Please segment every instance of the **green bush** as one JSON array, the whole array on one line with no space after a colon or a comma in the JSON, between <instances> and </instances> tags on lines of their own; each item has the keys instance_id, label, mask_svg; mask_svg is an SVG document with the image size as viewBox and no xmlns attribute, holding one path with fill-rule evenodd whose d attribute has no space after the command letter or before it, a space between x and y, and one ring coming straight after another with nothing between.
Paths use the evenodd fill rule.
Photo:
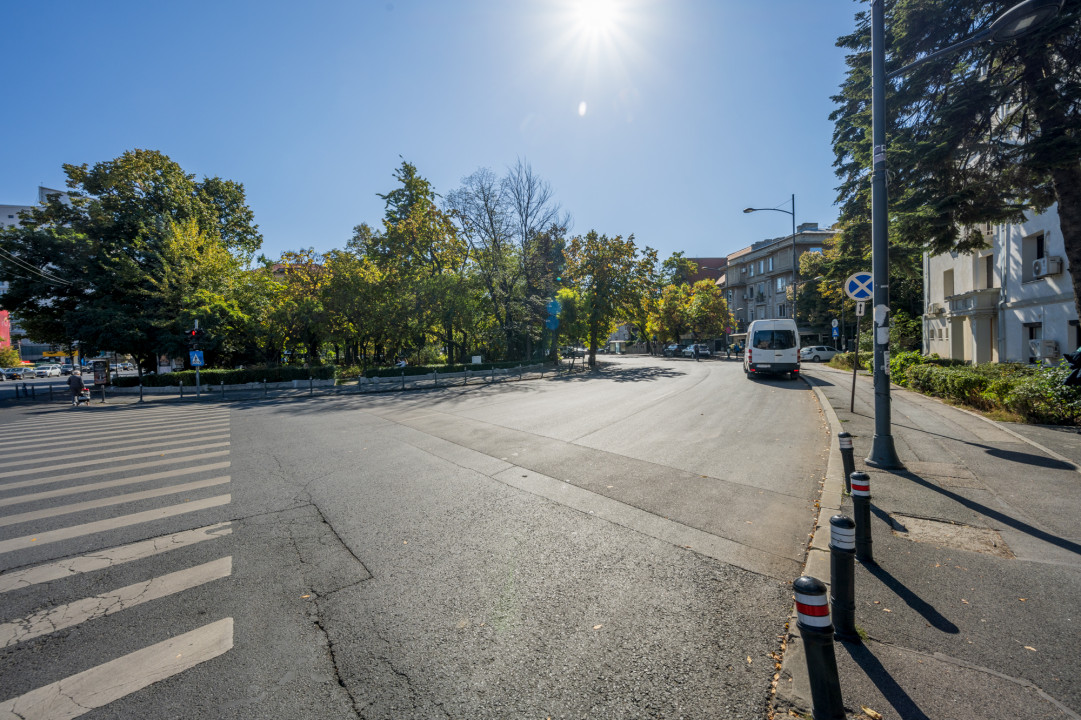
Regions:
<instances>
[{"instance_id":1,"label":"green bush","mask_svg":"<svg viewBox=\"0 0 1081 720\"><path fill-rule=\"evenodd\" d=\"M421 375L434 372L443 373L457 373L469 369L472 373L497 368L515 368L522 365L538 364L525 361L504 361L475 364L434 365L422 366L416 366L412 365L401 368L396 367L371 369L364 371L364 377L368 378L377 377L393 377ZM552 364L547 361L543 364Z\"/></svg>"},{"instance_id":2,"label":"green bush","mask_svg":"<svg viewBox=\"0 0 1081 720\"><path fill-rule=\"evenodd\" d=\"M839 353L833 356L828 364L836 368L852 370L855 356L855 352L849 352L845 353ZM869 372L872 370L873 357L870 351L865 352L861 350L859 356L860 368Z\"/></svg>"},{"instance_id":3,"label":"green bush","mask_svg":"<svg viewBox=\"0 0 1081 720\"><path fill-rule=\"evenodd\" d=\"M1027 421L1044 424L1075 425L1081 421L1081 387L1062 385L1070 370L1069 366L1064 360L1055 366L1037 368L1021 375L1005 395L1005 404L1007 408L1023 416Z\"/></svg>"},{"instance_id":4,"label":"green bush","mask_svg":"<svg viewBox=\"0 0 1081 720\"><path fill-rule=\"evenodd\" d=\"M223 382L228 385L256 382L282 382L295 380L320 379L334 379L336 367L328 365L307 368L290 366L274 368L237 370L208 368L200 370L200 382L204 385L217 385ZM143 375L142 384L147 387L157 387L178 386L182 381L185 386L195 386L196 372L192 370L169 373ZM114 377L113 384L119 387L136 387L140 381L138 377Z\"/></svg>"}]
</instances>

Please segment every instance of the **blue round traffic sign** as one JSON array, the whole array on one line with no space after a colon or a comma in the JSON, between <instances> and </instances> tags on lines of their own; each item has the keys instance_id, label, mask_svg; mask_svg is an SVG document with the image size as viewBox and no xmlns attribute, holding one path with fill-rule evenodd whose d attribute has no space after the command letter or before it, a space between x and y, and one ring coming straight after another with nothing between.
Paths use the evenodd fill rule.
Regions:
<instances>
[{"instance_id":1,"label":"blue round traffic sign","mask_svg":"<svg viewBox=\"0 0 1081 720\"><path fill-rule=\"evenodd\" d=\"M852 275L846 280L844 285L845 293L851 298L857 301L867 301L873 299L873 277L872 273L866 272L859 272Z\"/></svg>"}]
</instances>

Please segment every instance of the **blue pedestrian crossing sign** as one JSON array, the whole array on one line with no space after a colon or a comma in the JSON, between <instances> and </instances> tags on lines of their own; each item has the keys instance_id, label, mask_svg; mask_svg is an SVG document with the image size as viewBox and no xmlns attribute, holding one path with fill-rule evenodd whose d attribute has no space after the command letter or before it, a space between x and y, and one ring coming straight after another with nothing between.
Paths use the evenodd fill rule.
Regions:
<instances>
[{"instance_id":1,"label":"blue pedestrian crossing sign","mask_svg":"<svg viewBox=\"0 0 1081 720\"><path fill-rule=\"evenodd\" d=\"M847 295L854 300L859 301L867 301L872 299L873 295L873 275L869 272L859 272L852 275L845 281L844 288Z\"/></svg>"},{"instance_id":2,"label":"blue pedestrian crossing sign","mask_svg":"<svg viewBox=\"0 0 1081 720\"><path fill-rule=\"evenodd\" d=\"M199 367L204 366L204 362L203 351L189 351L190 360L190 364L194 367Z\"/></svg>"},{"instance_id":3,"label":"blue pedestrian crossing sign","mask_svg":"<svg viewBox=\"0 0 1081 720\"><path fill-rule=\"evenodd\" d=\"M833 327L832 330L832 337L836 338L839 337L839 328L837 327Z\"/></svg>"}]
</instances>

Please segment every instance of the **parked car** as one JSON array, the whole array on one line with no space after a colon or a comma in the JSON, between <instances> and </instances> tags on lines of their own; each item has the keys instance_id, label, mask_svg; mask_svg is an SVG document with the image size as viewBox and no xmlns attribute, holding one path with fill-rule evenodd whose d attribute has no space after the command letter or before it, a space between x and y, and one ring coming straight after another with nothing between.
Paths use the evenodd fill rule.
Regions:
<instances>
[{"instance_id":1,"label":"parked car","mask_svg":"<svg viewBox=\"0 0 1081 720\"><path fill-rule=\"evenodd\" d=\"M699 357L711 357L711 350L705 344L690 344L682 352L685 357L694 357L695 353L694 352L696 345L699 351Z\"/></svg>"},{"instance_id":2,"label":"parked car","mask_svg":"<svg viewBox=\"0 0 1081 720\"><path fill-rule=\"evenodd\" d=\"M19 380L24 379L26 371L20 367L13 367L9 368L3 368L3 374L7 380Z\"/></svg>"},{"instance_id":3,"label":"parked car","mask_svg":"<svg viewBox=\"0 0 1081 720\"><path fill-rule=\"evenodd\" d=\"M59 365L51 365L40 365L35 368L34 372L35 376L41 378L54 376L58 377L62 374Z\"/></svg>"},{"instance_id":4,"label":"parked car","mask_svg":"<svg viewBox=\"0 0 1081 720\"><path fill-rule=\"evenodd\" d=\"M828 346L808 346L800 349L800 359L816 362L828 361L840 351Z\"/></svg>"},{"instance_id":5,"label":"parked car","mask_svg":"<svg viewBox=\"0 0 1081 720\"><path fill-rule=\"evenodd\" d=\"M683 344L670 344L664 348L664 355L667 357L673 357L681 355L685 347Z\"/></svg>"}]
</instances>

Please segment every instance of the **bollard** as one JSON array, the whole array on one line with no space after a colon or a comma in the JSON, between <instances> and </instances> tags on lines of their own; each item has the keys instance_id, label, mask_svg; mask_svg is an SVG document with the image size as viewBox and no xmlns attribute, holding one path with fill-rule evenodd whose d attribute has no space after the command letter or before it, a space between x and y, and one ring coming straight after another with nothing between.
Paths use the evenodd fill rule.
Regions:
<instances>
[{"instance_id":1,"label":"bollard","mask_svg":"<svg viewBox=\"0 0 1081 720\"><path fill-rule=\"evenodd\" d=\"M32 400L36 400L36 385L34 386L30 386L31 394L31 398Z\"/></svg>"},{"instance_id":2,"label":"bollard","mask_svg":"<svg viewBox=\"0 0 1081 720\"><path fill-rule=\"evenodd\" d=\"M854 472L854 459L853 455L854 451L851 436L848 432L839 432L838 437L840 452L842 457L844 473L845 494L851 495L850 475Z\"/></svg>"},{"instance_id":3,"label":"bollard","mask_svg":"<svg viewBox=\"0 0 1081 720\"><path fill-rule=\"evenodd\" d=\"M855 546L856 558L862 563L869 563L873 562L870 520L870 507L869 476L862 472L853 472L851 476L852 496L855 525Z\"/></svg>"},{"instance_id":4,"label":"bollard","mask_svg":"<svg viewBox=\"0 0 1081 720\"><path fill-rule=\"evenodd\" d=\"M142 403L144 402L143 391L143 385L141 381L140 380L139 387L139 402Z\"/></svg>"},{"instance_id":5,"label":"bollard","mask_svg":"<svg viewBox=\"0 0 1081 720\"><path fill-rule=\"evenodd\" d=\"M830 518L831 531L829 548L831 557L830 600L835 628L835 633L838 638L858 643L860 640L855 628L854 615L855 608L854 599L855 522L844 515L837 514Z\"/></svg>"},{"instance_id":6,"label":"bollard","mask_svg":"<svg viewBox=\"0 0 1081 720\"><path fill-rule=\"evenodd\" d=\"M803 642L811 690L814 720L845 720L846 716L844 711L834 648L834 631L830 621L825 585L818 579L808 576L802 576L793 583L797 613L797 627Z\"/></svg>"},{"instance_id":7,"label":"bollard","mask_svg":"<svg viewBox=\"0 0 1081 720\"><path fill-rule=\"evenodd\" d=\"M220 380L220 395L222 400L224 400L224 392L225 394L224 386L224 380Z\"/></svg>"},{"instance_id":8,"label":"bollard","mask_svg":"<svg viewBox=\"0 0 1081 720\"><path fill-rule=\"evenodd\" d=\"M469 370L467 366L464 371L463 378L463 386L468 385Z\"/></svg>"},{"instance_id":9,"label":"bollard","mask_svg":"<svg viewBox=\"0 0 1081 720\"><path fill-rule=\"evenodd\" d=\"M264 386L264 398L268 397L267 396L267 381L265 378L263 382Z\"/></svg>"},{"instance_id":10,"label":"bollard","mask_svg":"<svg viewBox=\"0 0 1081 720\"><path fill-rule=\"evenodd\" d=\"M179 396L182 400L184 396L183 391L183 382L181 379L179 382Z\"/></svg>"},{"instance_id":11,"label":"bollard","mask_svg":"<svg viewBox=\"0 0 1081 720\"><path fill-rule=\"evenodd\" d=\"M404 370L402 370L401 375L401 390L405 391L404 390L405 388L405 381Z\"/></svg>"},{"instance_id":12,"label":"bollard","mask_svg":"<svg viewBox=\"0 0 1081 720\"><path fill-rule=\"evenodd\" d=\"M102 395L101 404L105 404L106 400L106 394L105 385L104 383L99 387L101 387Z\"/></svg>"},{"instance_id":13,"label":"bollard","mask_svg":"<svg viewBox=\"0 0 1081 720\"><path fill-rule=\"evenodd\" d=\"M53 399L53 389L51 383L49 386L48 384L49 392L49 400L52 401Z\"/></svg>"},{"instance_id":14,"label":"bollard","mask_svg":"<svg viewBox=\"0 0 1081 720\"><path fill-rule=\"evenodd\" d=\"M311 397L313 394L313 380L311 374L309 377L309 396Z\"/></svg>"}]
</instances>

